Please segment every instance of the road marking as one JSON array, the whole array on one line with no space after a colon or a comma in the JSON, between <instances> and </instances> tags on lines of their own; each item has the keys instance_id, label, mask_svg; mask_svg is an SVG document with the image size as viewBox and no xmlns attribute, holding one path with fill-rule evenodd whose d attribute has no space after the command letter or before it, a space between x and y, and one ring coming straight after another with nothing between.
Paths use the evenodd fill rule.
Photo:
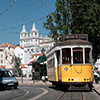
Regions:
<instances>
[{"instance_id":1,"label":"road marking","mask_svg":"<svg viewBox=\"0 0 100 100\"><path fill-rule=\"evenodd\" d=\"M39 89L42 89L44 92L30 99L27 100L35 100L39 98L48 93L49 92L45 89L41 88Z\"/></svg>"},{"instance_id":2,"label":"road marking","mask_svg":"<svg viewBox=\"0 0 100 100\"><path fill-rule=\"evenodd\" d=\"M20 97L26 96L26 95L30 93L28 92L30 91L26 90L26 94Z\"/></svg>"}]
</instances>

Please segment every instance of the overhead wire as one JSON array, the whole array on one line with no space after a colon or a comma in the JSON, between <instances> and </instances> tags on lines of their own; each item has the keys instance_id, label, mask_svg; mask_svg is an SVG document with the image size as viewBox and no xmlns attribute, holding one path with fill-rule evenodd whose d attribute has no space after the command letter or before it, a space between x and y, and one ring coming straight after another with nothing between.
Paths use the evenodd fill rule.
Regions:
<instances>
[{"instance_id":1,"label":"overhead wire","mask_svg":"<svg viewBox=\"0 0 100 100\"><path fill-rule=\"evenodd\" d=\"M43 4L42 0L40 0L41 4L40 6L32 10L25 15L24 16L21 20L22 20L28 16L30 14L36 10L42 7L43 5Z\"/></svg>"},{"instance_id":2,"label":"overhead wire","mask_svg":"<svg viewBox=\"0 0 100 100\"><path fill-rule=\"evenodd\" d=\"M15 4L16 0L13 0L13 2L14 3L10 4L10 6L1 13L0 14L1 15L8 11L11 7Z\"/></svg>"},{"instance_id":3,"label":"overhead wire","mask_svg":"<svg viewBox=\"0 0 100 100\"><path fill-rule=\"evenodd\" d=\"M36 10L42 7L43 6L44 6L43 2L44 1L40 0L41 4L40 6L32 10L25 15L24 16L22 19L17 19L16 21L12 21L15 22L22 21L23 20L30 14ZM17 28L22 26L24 24L20 24L20 25L9 27L11 28L4 28L0 30L2 31L8 30L12 29ZM28 21L30 22L24 23L25 25L38 21L43 19L47 17L45 15L44 17L40 17L39 19ZM16 0L14 0L13 4L11 5L13 5Z\"/></svg>"},{"instance_id":4,"label":"overhead wire","mask_svg":"<svg viewBox=\"0 0 100 100\"><path fill-rule=\"evenodd\" d=\"M41 18L34 20L29 21L31 22L23 23L26 25L37 21L41 20L45 18L45 15L44 17L39 17ZM24 24L20 24L22 25L13 26L9 28L6 28L5 30L5 28L0 31L3 31L16 28L20 27Z\"/></svg>"}]
</instances>

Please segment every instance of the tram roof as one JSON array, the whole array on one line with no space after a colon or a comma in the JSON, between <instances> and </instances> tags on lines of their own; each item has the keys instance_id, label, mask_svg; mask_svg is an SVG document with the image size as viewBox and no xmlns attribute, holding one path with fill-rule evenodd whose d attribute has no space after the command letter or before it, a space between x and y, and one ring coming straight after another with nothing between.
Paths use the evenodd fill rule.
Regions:
<instances>
[{"instance_id":1,"label":"tram roof","mask_svg":"<svg viewBox=\"0 0 100 100\"><path fill-rule=\"evenodd\" d=\"M89 41L85 40L77 39L70 39L72 40L61 41L57 41L59 42L55 43L55 46L59 46L72 45L92 45Z\"/></svg>"},{"instance_id":2,"label":"tram roof","mask_svg":"<svg viewBox=\"0 0 100 100\"><path fill-rule=\"evenodd\" d=\"M78 45L90 45L90 46L93 44L88 41L88 35L86 34L72 34L70 35L63 35L61 36L60 34L59 39L56 43L55 41L54 47L51 48L47 53L54 48L58 46L65 46Z\"/></svg>"},{"instance_id":3,"label":"tram roof","mask_svg":"<svg viewBox=\"0 0 100 100\"><path fill-rule=\"evenodd\" d=\"M65 46L78 45L91 45L89 46L93 45L88 41L86 40L76 39L70 39L72 40L60 41L56 42L54 46L54 47L51 48L47 53L49 52L54 48L58 46Z\"/></svg>"}]
</instances>

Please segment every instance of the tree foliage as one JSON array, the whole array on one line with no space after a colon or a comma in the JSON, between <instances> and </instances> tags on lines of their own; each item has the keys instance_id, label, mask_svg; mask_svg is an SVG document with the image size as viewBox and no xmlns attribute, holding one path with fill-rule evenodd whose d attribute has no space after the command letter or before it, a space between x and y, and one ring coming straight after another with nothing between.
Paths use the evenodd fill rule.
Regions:
<instances>
[{"instance_id":1,"label":"tree foliage","mask_svg":"<svg viewBox=\"0 0 100 100\"><path fill-rule=\"evenodd\" d=\"M71 25L71 33L74 34L88 34L89 40L93 45L93 49L94 59L96 60L98 56L100 53L100 29L99 25L100 27L100 1L98 0L71 0L70 7L72 18Z\"/></svg>"},{"instance_id":2,"label":"tree foliage","mask_svg":"<svg viewBox=\"0 0 100 100\"><path fill-rule=\"evenodd\" d=\"M68 27L70 26L69 21L70 21L70 17L68 16L70 16L69 11L69 4L64 1L66 0L57 0L56 4L55 2L56 9L54 13L53 11L50 15L49 13L46 18L47 18L46 21L45 23L44 21L44 28L45 28L50 31L49 36L52 34L53 34L53 38L56 40L58 35L64 34L68 34L69 32L67 31L69 31Z\"/></svg>"},{"instance_id":3,"label":"tree foliage","mask_svg":"<svg viewBox=\"0 0 100 100\"><path fill-rule=\"evenodd\" d=\"M16 69L15 72L16 76L21 76L22 74L22 70L20 66L21 62L21 59L20 58L15 56L15 65Z\"/></svg>"},{"instance_id":4,"label":"tree foliage","mask_svg":"<svg viewBox=\"0 0 100 100\"><path fill-rule=\"evenodd\" d=\"M53 34L53 38L56 40L58 35L67 34L69 34L71 29L71 34L88 34L88 39L93 45L93 52L94 56L93 56L95 60L97 59L99 54L100 54L100 30L99 32L100 28L100 0L57 0L57 2L55 4L56 8L55 12L52 13L47 15L46 23L45 21L44 24L44 28L45 28L50 31L49 35Z\"/></svg>"}]
</instances>

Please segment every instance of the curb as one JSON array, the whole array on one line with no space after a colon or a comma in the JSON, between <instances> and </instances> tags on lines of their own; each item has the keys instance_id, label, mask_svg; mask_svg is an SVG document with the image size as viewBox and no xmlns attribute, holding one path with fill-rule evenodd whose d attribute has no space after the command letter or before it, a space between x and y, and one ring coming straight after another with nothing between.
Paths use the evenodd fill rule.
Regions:
<instances>
[{"instance_id":1,"label":"curb","mask_svg":"<svg viewBox=\"0 0 100 100\"><path fill-rule=\"evenodd\" d=\"M34 86L51 86L53 84L32 84L23 83L19 84L19 86L25 85L29 86L27 85Z\"/></svg>"},{"instance_id":2,"label":"curb","mask_svg":"<svg viewBox=\"0 0 100 100\"><path fill-rule=\"evenodd\" d=\"M100 96L100 92L97 91L99 90L93 89L96 93Z\"/></svg>"}]
</instances>

